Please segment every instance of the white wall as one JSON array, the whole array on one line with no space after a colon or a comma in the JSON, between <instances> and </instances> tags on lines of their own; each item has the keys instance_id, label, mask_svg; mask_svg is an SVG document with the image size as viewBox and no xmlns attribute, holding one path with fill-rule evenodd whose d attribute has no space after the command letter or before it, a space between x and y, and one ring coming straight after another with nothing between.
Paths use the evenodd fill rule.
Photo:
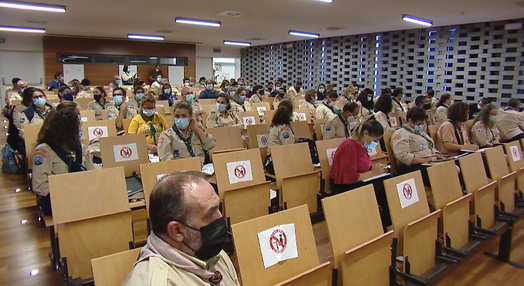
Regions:
<instances>
[{"instance_id":1,"label":"white wall","mask_svg":"<svg viewBox=\"0 0 524 286\"><path fill-rule=\"evenodd\" d=\"M207 78L212 78L213 58L235 58L235 60L238 60L238 64L235 70L235 74L231 76L236 78L240 77L240 66L241 48L239 47L226 46L222 45L214 46L200 45L196 45L196 68L197 78L203 76ZM221 49L221 53L214 53L213 50L214 48Z\"/></svg>"},{"instance_id":2,"label":"white wall","mask_svg":"<svg viewBox=\"0 0 524 286\"><path fill-rule=\"evenodd\" d=\"M0 38L4 38L5 42L0 44L0 51L32 51L43 52L43 43L41 35L25 35L6 33L0 33Z\"/></svg>"}]
</instances>

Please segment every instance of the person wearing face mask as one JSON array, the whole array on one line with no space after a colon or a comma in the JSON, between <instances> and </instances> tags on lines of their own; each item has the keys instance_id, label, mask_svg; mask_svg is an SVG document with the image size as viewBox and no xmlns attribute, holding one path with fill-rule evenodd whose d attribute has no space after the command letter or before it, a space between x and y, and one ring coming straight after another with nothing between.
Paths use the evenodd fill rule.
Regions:
<instances>
[{"instance_id":1,"label":"person wearing face mask","mask_svg":"<svg viewBox=\"0 0 524 286\"><path fill-rule=\"evenodd\" d=\"M437 139L436 146L443 156L455 156L459 154L460 150L464 149L466 150L475 151L479 149L478 145L470 144L469 131L466 127L465 122L467 121L468 113L468 104L464 102L456 102L450 106L448 110L448 120L439 127L437 134Z\"/></svg>"},{"instance_id":2,"label":"person wearing face mask","mask_svg":"<svg viewBox=\"0 0 524 286\"><path fill-rule=\"evenodd\" d=\"M43 123L49 112L53 107L46 102L46 97L44 92L40 89L34 88L30 94L31 98L31 102L27 109L20 115L20 122L19 120L21 126L26 125L38 125ZM22 126L20 136L21 138L25 138Z\"/></svg>"},{"instance_id":3,"label":"person wearing face mask","mask_svg":"<svg viewBox=\"0 0 524 286\"><path fill-rule=\"evenodd\" d=\"M193 119L193 110L191 106L182 102L176 105L174 111L175 123L171 129L164 130L160 136L158 142L158 154L160 161L164 161L195 157L199 157L202 165L205 159L205 153L214 147L216 143L216 141L210 134L206 133L204 128Z\"/></svg>"},{"instance_id":4,"label":"person wearing face mask","mask_svg":"<svg viewBox=\"0 0 524 286\"><path fill-rule=\"evenodd\" d=\"M244 87L245 82L244 79L245 78L240 77L237 79L237 84L238 82L239 86Z\"/></svg>"},{"instance_id":5,"label":"person wearing face mask","mask_svg":"<svg viewBox=\"0 0 524 286\"><path fill-rule=\"evenodd\" d=\"M189 87L193 88L195 85L195 78L193 77L189 77L190 82L189 83Z\"/></svg>"},{"instance_id":6,"label":"person wearing face mask","mask_svg":"<svg viewBox=\"0 0 524 286\"><path fill-rule=\"evenodd\" d=\"M227 225L225 219L219 211L220 199L201 172L188 171L171 173L164 176L158 181L151 194L150 198L149 209L151 224L154 230L148 237L146 246L141 249L138 260L122 286L146 285L171 286L185 285L190 286L241 286L234 267L227 253L222 249L227 237Z\"/></svg>"},{"instance_id":7,"label":"person wearing face mask","mask_svg":"<svg viewBox=\"0 0 524 286\"><path fill-rule=\"evenodd\" d=\"M339 96L335 104L334 109L337 110L342 110L345 105L354 101L354 88L351 86L349 86L344 92L342 95L343 96Z\"/></svg>"},{"instance_id":8,"label":"person wearing face mask","mask_svg":"<svg viewBox=\"0 0 524 286\"><path fill-rule=\"evenodd\" d=\"M497 115L497 124L500 134L501 140L505 143L514 142L512 141L520 140L524 138L524 113L520 112L519 111L521 104L520 100L516 98L513 98L508 101L507 107Z\"/></svg>"},{"instance_id":9,"label":"person wearing face mask","mask_svg":"<svg viewBox=\"0 0 524 286\"><path fill-rule=\"evenodd\" d=\"M274 90L270 93L270 97L277 97L280 93L280 89L282 89L282 82L277 81L275 85L275 86ZM284 90L282 93L283 94L285 94L285 87Z\"/></svg>"},{"instance_id":10,"label":"person wearing face mask","mask_svg":"<svg viewBox=\"0 0 524 286\"><path fill-rule=\"evenodd\" d=\"M429 99L425 96L417 96L415 100L414 105L419 107L426 111L426 113L428 116L428 118L426 124L428 126L432 124L433 117L434 117L432 112L431 111L431 104Z\"/></svg>"},{"instance_id":11,"label":"person wearing face mask","mask_svg":"<svg viewBox=\"0 0 524 286\"><path fill-rule=\"evenodd\" d=\"M299 109L308 109L309 111L311 119L312 118L314 118L314 110L316 111L317 107L318 109L318 105L315 101L315 97L317 96L317 91L313 89L311 89L307 91L305 95L305 101L299 105Z\"/></svg>"},{"instance_id":12,"label":"person wearing face mask","mask_svg":"<svg viewBox=\"0 0 524 286\"><path fill-rule=\"evenodd\" d=\"M181 103L184 103L192 107L192 113L195 117L198 124L202 125L203 123L202 115L206 113L203 109L202 105L200 104L198 99L195 96L192 88L188 87L183 87L181 93L182 97L181 99Z\"/></svg>"},{"instance_id":13,"label":"person wearing face mask","mask_svg":"<svg viewBox=\"0 0 524 286\"><path fill-rule=\"evenodd\" d=\"M474 120L472 128L470 132L472 139L471 138L472 143L477 144L481 148L492 147L500 143L500 134L496 122L498 113L498 109L492 104L487 104L489 105L484 106L477 116Z\"/></svg>"},{"instance_id":14,"label":"person wearing face mask","mask_svg":"<svg viewBox=\"0 0 524 286\"><path fill-rule=\"evenodd\" d=\"M334 107L338 98L338 94L334 91L329 91L331 92L328 92L326 97L324 101L321 105L319 105L316 111L316 118L317 120L326 119L330 118L334 116Z\"/></svg>"},{"instance_id":15,"label":"person wearing face mask","mask_svg":"<svg viewBox=\"0 0 524 286\"><path fill-rule=\"evenodd\" d=\"M122 81L120 80L120 76L116 75L115 74L113 81L109 84L109 88L110 90L114 90L114 89L122 86Z\"/></svg>"},{"instance_id":16,"label":"person wearing face mask","mask_svg":"<svg viewBox=\"0 0 524 286\"><path fill-rule=\"evenodd\" d=\"M231 105L233 110L238 113L239 112L248 112L253 111L250 103L247 99L247 92L245 88L241 87L239 87L235 92L233 97L231 98L232 102Z\"/></svg>"},{"instance_id":17,"label":"person wearing face mask","mask_svg":"<svg viewBox=\"0 0 524 286\"><path fill-rule=\"evenodd\" d=\"M250 99L252 96L253 95L251 83L248 81L244 81L244 84L242 85L246 90L247 94L246 95L247 99Z\"/></svg>"},{"instance_id":18,"label":"person wearing face mask","mask_svg":"<svg viewBox=\"0 0 524 286\"><path fill-rule=\"evenodd\" d=\"M88 103L87 110L94 110L95 114L96 120L102 120L102 110L106 110L108 107L112 105L112 103L111 102L106 100L107 95L105 91L102 87L95 87L93 90L93 94L94 100Z\"/></svg>"},{"instance_id":19,"label":"person wearing face mask","mask_svg":"<svg viewBox=\"0 0 524 286\"><path fill-rule=\"evenodd\" d=\"M129 126L128 134L142 134L146 136L146 140L150 153L157 154L157 138L161 132L169 128L169 126L165 118L161 115L155 113L156 105L156 100L151 94L147 94L142 97L140 107L141 105L141 110L139 114L133 118Z\"/></svg>"},{"instance_id":20,"label":"person wearing face mask","mask_svg":"<svg viewBox=\"0 0 524 286\"><path fill-rule=\"evenodd\" d=\"M121 82L125 85L133 85L134 80L137 76L137 74L136 73L132 73L130 68L128 65L124 65L121 76Z\"/></svg>"},{"instance_id":21,"label":"person wearing face mask","mask_svg":"<svg viewBox=\"0 0 524 286\"><path fill-rule=\"evenodd\" d=\"M396 87L393 92L392 96L393 106L392 112L399 115L406 112L407 108L405 107L403 102L404 96L404 89L401 87Z\"/></svg>"},{"instance_id":22,"label":"person wearing face mask","mask_svg":"<svg viewBox=\"0 0 524 286\"><path fill-rule=\"evenodd\" d=\"M349 138L351 133L350 118L351 120L356 112L358 115L358 105L355 103L347 103L342 110L335 110L335 115L325 121L321 128L322 128L323 140L338 138Z\"/></svg>"},{"instance_id":23,"label":"person wearing face mask","mask_svg":"<svg viewBox=\"0 0 524 286\"><path fill-rule=\"evenodd\" d=\"M13 150L15 150L25 158L26 155L23 128L26 122L25 121L21 123L21 118L24 111L30 106L32 99L33 87L25 88L22 94L22 99L21 103L11 108L9 115L8 133L7 142Z\"/></svg>"},{"instance_id":24,"label":"person wearing face mask","mask_svg":"<svg viewBox=\"0 0 524 286\"><path fill-rule=\"evenodd\" d=\"M391 113L393 106L391 95L387 92L383 92L379 97L376 102L374 106L375 117L377 121L381 123L385 131L388 131L395 130L392 126L390 122L389 114Z\"/></svg>"},{"instance_id":25,"label":"person wearing face mask","mask_svg":"<svg viewBox=\"0 0 524 286\"><path fill-rule=\"evenodd\" d=\"M158 97L158 100L167 100L170 107L173 105L174 101L175 100L177 99L175 95L173 95L172 88L168 83L164 84L163 83L162 90L162 95L161 93Z\"/></svg>"},{"instance_id":26,"label":"person wearing face mask","mask_svg":"<svg viewBox=\"0 0 524 286\"><path fill-rule=\"evenodd\" d=\"M373 114L374 105L373 96L373 90L366 88L360 93L358 97L357 102L360 106L359 120Z\"/></svg>"},{"instance_id":27,"label":"person wearing face mask","mask_svg":"<svg viewBox=\"0 0 524 286\"><path fill-rule=\"evenodd\" d=\"M271 97L275 97L271 95L274 90L274 83L272 82L268 82L266 86L265 94L266 93Z\"/></svg>"},{"instance_id":28,"label":"person wearing face mask","mask_svg":"<svg viewBox=\"0 0 524 286\"><path fill-rule=\"evenodd\" d=\"M296 81L295 86L290 87L288 91L288 92L290 95L295 97L299 95L297 94L301 94L305 92L304 91L302 87L302 81Z\"/></svg>"},{"instance_id":29,"label":"person wearing face mask","mask_svg":"<svg viewBox=\"0 0 524 286\"><path fill-rule=\"evenodd\" d=\"M256 103L262 103L265 97L265 93L264 88L260 85L255 85L252 90L253 92L252 96L249 99L249 103L251 104Z\"/></svg>"},{"instance_id":30,"label":"person wearing face mask","mask_svg":"<svg viewBox=\"0 0 524 286\"><path fill-rule=\"evenodd\" d=\"M317 90L315 101L323 101L326 97L327 92L326 87L326 86L322 83L318 85Z\"/></svg>"},{"instance_id":31,"label":"person wearing face mask","mask_svg":"<svg viewBox=\"0 0 524 286\"><path fill-rule=\"evenodd\" d=\"M229 81L225 79L224 79L221 84L220 87L220 91L225 93L227 94L231 85Z\"/></svg>"},{"instance_id":32,"label":"person wearing face mask","mask_svg":"<svg viewBox=\"0 0 524 286\"><path fill-rule=\"evenodd\" d=\"M64 82L64 77L62 72L56 72L54 75L54 80L50 81L48 85L48 90L51 91L52 91L66 85Z\"/></svg>"},{"instance_id":33,"label":"person wearing face mask","mask_svg":"<svg viewBox=\"0 0 524 286\"><path fill-rule=\"evenodd\" d=\"M206 126L209 128L223 127L232 126L239 126L240 129L245 129L242 120L238 117L234 111L231 106L230 96L226 94L222 93L217 98L216 103L217 109L212 111L208 117Z\"/></svg>"},{"instance_id":34,"label":"person wearing face mask","mask_svg":"<svg viewBox=\"0 0 524 286\"><path fill-rule=\"evenodd\" d=\"M86 94L85 89L83 85L82 85L77 81L72 84L72 89L71 87L73 97L76 98L91 98L91 97L87 92Z\"/></svg>"},{"instance_id":35,"label":"person wearing face mask","mask_svg":"<svg viewBox=\"0 0 524 286\"><path fill-rule=\"evenodd\" d=\"M107 118L109 120L115 120L115 124L117 133L123 133L124 129L123 120L137 116L138 110L128 105L126 101L127 97L126 92L123 88L117 88L113 90L113 102L114 104L108 107Z\"/></svg>"},{"instance_id":36,"label":"person wearing face mask","mask_svg":"<svg viewBox=\"0 0 524 286\"><path fill-rule=\"evenodd\" d=\"M431 137L424 133L424 128L427 117L426 111L418 107L412 107L406 115L407 124L403 124L402 128L394 132L391 138L391 147L398 164L398 171L399 175L408 173L420 170L423 178L424 184L429 187L429 181L426 169L427 167L422 165L422 164L431 162L441 158L440 153L436 150L435 145Z\"/></svg>"},{"instance_id":37,"label":"person wearing face mask","mask_svg":"<svg viewBox=\"0 0 524 286\"><path fill-rule=\"evenodd\" d=\"M491 103L492 102L491 99L487 98L482 98L477 104L471 103L473 104L469 104L469 119L474 119L480 111L484 106Z\"/></svg>"},{"instance_id":38,"label":"person wearing face mask","mask_svg":"<svg viewBox=\"0 0 524 286\"><path fill-rule=\"evenodd\" d=\"M199 99L216 99L220 93L220 91L219 90L215 90L214 86L214 82L212 79L208 79L206 82L206 89L201 91L200 96L199 94Z\"/></svg>"},{"instance_id":39,"label":"person wearing face mask","mask_svg":"<svg viewBox=\"0 0 524 286\"><path fill-rule=\"evenodd\" d=\"M5 100L7 112L11 106L12 99L13 100L22 100L22 94L24 89L27 88L27 83L26 83L19 78L13 78L12 81L13 87L6 90L5 95ZM7 116L7 113L3 115Z\"/></svg>"},{"instance_id":40,"label":"person wearing face mask","mask_svg":"<svg viewBox=\"0 0 524 286\"><path fill-rule=\"evenodd\" d=\"M430 110L434 113L435 112L437 108L438 100L434 97L435 93L434 90L430 89L429 88L426 92L425 96L430 100L430 104L431 106Z\"/></svg>"},{"instance_id":41,"label":"person wearing face mask","mask_svg":"<svg viewBox=\"0 0 524 286\"><path fill-rule=\"evenodd\" d=\"M58 95L60 102L67 101L73 101L74 99L73 95L70 88L68 86L64 86L59 88Z\"/></svg>"},{"instance_id":42,"label":"person wearing face mask","mask_svg":"<svg viewBox=\"0 0 524 286\"><path fill-rule=\"evenodd\" d=\"M275 112L270 125L268 140L267 157L265 164L265 168L270 174L274 174L274 170L273 163L271 157L271 152L270 147L275 146L279 146L293 144L297 141L294 133L292 128L290 124L292 120L293 115L292 102L285 100L279 106Z\"/></svg>"},{"instance_id":43,"label":"person wearing face mask","mask_svg":"<svg viewBox=\"0 0 524 286\"><path fill-rule=\"evenodd\" d=\"M145 89L141 86L136 86L134 89L134 97L133 99L129 99L127 103L128 107L129 107L138 111L140 107L140 103L142 98L146 92L145 93Z\"/></svg>"},{"instance_id":44,"label":"person wearing face mask","mask_svg":"<svg viewBox=\"0 0 524 286\"><path fill-rule=\"evenodd\" d=\"M190 78L185 77L184 79L183 77L183 86L192 87Z\"/></svg>"},{"instance_id":45,"label":"person wearing face mask","mask_svg":"<svg viewBox=\"0 0 524 286\"><path fill-rule=\"evenodd\" d=\"M154 95L160 96L163 92L163 82L162 84L163 79L162 76L158 76L155 81L155 82L152 83L151 86L150 92Z\"/></svg>"},{"instance_id":46,"label":"person wearing face mask","mask_svg":"<svg viewBox=\"0 0 524 286\"><path fill-rule=\"evenodd\" d=\"M439 102L438 102L436 111L434 117L435 124L440 124L444 123L447 119L447 115L448 109L452 102L452 96L449 94L445 94L440 97L440 98Z\"/></svg>"},{"instance_id":47,"label":"person wearing face mask","mask_svg":"<svg viewBox=\"0 0 524 286\"><path fill-rule=\"evenodd\" d=\"M160 70L160 65L156 65L154 69L152 69L149 73L149 77L150 85L152 85L157 79L159 76L162 80L163 76L163 74L161 68Z\"/></svg>"},{"instance_id":48,"label":"person wearing face mask","mask_svg":"<svg viewBox=\"0 0 524 286\"><path fill-rule=\"evenodd\" d=\"M205 90L206 86L206 79L205 77L201 77L199 80L199 86L197 87L202 88L204 88Z\"/></svg>"}]
</instances>

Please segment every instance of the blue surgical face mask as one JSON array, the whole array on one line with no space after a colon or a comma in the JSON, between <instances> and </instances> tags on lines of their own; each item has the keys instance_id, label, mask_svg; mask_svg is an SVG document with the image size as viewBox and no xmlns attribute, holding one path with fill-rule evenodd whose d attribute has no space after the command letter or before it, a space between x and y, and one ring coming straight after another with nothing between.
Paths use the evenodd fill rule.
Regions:
<instances>
[{"instance_id":1,"label":"blue surgical face mask","mask_svg":"<svg viewBox=\"0 0 524 286\"><path fill-rule=\"evenodd\" d=\"M192 102L194 99L194 95L192 94L188 94L187 96L186 94L186 99L188 102Z\"/></svg>"},{"instance_id":2,"label":"blue surgical face mask","mask_svg":"<svg viewBox=\"0 0 524 286\"><path fill-rule=\"evenodd\" d=\"M119 95L115 95L113 96L113 100L115 104L115 105L119 106L120 105L123 103L123 96Z\"/></svg>"},{"instance_id":3,"label":"blue surgical face mask","mask_svg":"<svg viewBox=\"0 0 524 286\"><path fill-rule=\"evenodd\" d=\"M221 112L225 111L226 109L226 105L224 104L217 103L216 106L218 111Z\"/></svg>"},{"instance_id":4,"label":"blue surgical face mask","mask_svg":"<svg viewBox=\"0 0 524 286\"><path fill-rule=\"evenodd\" d=\"M235 95L235 91L232 91L228 93L231 95L229 96L234 97Z\"/></svg>"},{"instance_id":5,"label":"blue surgical face mask","mask_svg":"<svg viewBox=\"0 0 524 286\"><path fill-rule=\"evenodd\" d=\"M208 84L206 87L207 90L213 90L214 86L213 84Z\"/></svg>"},{"instance_id":6,"label":"blue surgical face mask","mask_svg":"<svg viewBox=\"0 0 524 286\"><path fill-rule=\"evenodd\" d=\"M82 139L83 137L83 130L81 126L79 126L79 138Z\"/></svg>"},{"instance_id":7,"label":"blue surgical face mask","mask_svg":"<svg viewBox=\"0 0 524 286\"><path fill-rule=\"evenodd\" d=\"M192 83L191 81L189 84L190 87L193 87L194 85L193 81Z\"/></svg>"},{"instance_id":8,"label":"blue surgical face mask","mask_svg":"<svg viewBox=\"0 0 524 286\"><path fill-rule=\"evenodd\" d=\"M227 85L224 87L226 91L227 90L229 89L229 85Z\"/></svg>"},{"instance_id":9,"label":"blue surgical face mask","mask_svg":"<svg viewBox=\"0 0 524 286\"><path fill-rule=\"evenodd\" d=\"M244 81L239 81L239 84L242 85L244 84Z\"/></svg>"},{"instance_id":10,"label":"blue surgical face mask","mask_svg":"<svg viewBox=\"0 0 524 286\"><path fill-rule=\"evenodd\" d=\"M368 101L372 101L373 100L373 96L368 96Z\"/></svg>"},{"instance_id":11,"label":"blue surgical face mask","mask_svg":"<svg viewBox=\"0 0 524 286\"><path fill-rule=\"evenodd\" d=\"M164 89L164 93L167 94L171 94L171 89Z\"/></svg>"},{"instance_id":12,"label":"blue surgical face mask","mask_svg":"<svg viewBox=\"0 0 524 286\"><path fill-rule=\"evenodd\" d=\"M121 83L121 81L120 80L116 80L115 83L116 85L120 85Z\"/></svg>"},{"instance_id":13,"label":"blue surgical face mask","mask_svg":"<svg viewBox=\"0 0 524 286\"><path fill-rule=\"evenodd\" d=\"M374 141L370 141L372 142L369 144L365 143L364 146L365 148L369 150L373 150L377 147L378 143Z\"/></svg>"},{"instance_id":14,"label":"blue surgical face mask","mask_svg":"<svg viewBox=\"0 0 524 286\"><path fill-rule=\"evenodd\" d=\"M280 90L280 87L275 87L275 90L278 91Z\"/></svg>"},{"instance_id":15,"label":"blue surgical face mask","mask_svg":"<svg viewBox=\"0 0 524 286\"><path fill-rule=\"evenodd\" d=\"M239 100L242 104L245 100L246 98L246 96L240 96Z\"/></svg>"},{"instance_id":16,"label":"blue surgical face mask","mask_svg":"<svg viewBox=\"0 0 524 286\"><path fill-rule=\"evenodd\" d=\"M251 90L251 86L246 86L246 90L250 91Z\"/></svg>"},{"instance_id":17,"label":"blue surgical face mask","mask_svg":"<svg viewBox=\"0 0 524 286\"><path fill-rule=\"evenodd\" d=\"M73 101L73 97L72 93L68 92L66 92L65 94L64 92L63 98L64 100Z\"/></svg>"},{"instance_id":18,"label":"blue surgical face mask","mask_svg":"<svg viewBox=\"0 0 524 286\"><path fill-rule=\"evenodd\" d=\"M477 106L480 111L482 109L482 105L481 107L480 102Z\"/></svg>"},{"instance_id":19,"label":"blue surgical face mask","mask_svg":"<svg viewBox=\"0 0 524 286\"><path fill-rule=\"evenodd\" d=\"M175 121L175 123L178 129L183 130L187 129L187 128L189 125L189 119L187 118L176 118Z\"/></svg>"},{"instance_id":20,"label":"blue surgical face mask","mask_svg":"<svg viewBox=\"0 0 524 286\"><path fill-rule=\"evenodd\" d=\"M152 117L155 113L155 109L144 109L143 108L142 113L148 117Z\"/></svg>"},{"instance_id":21,"label":"blue surgical face mask","mask_svg":"<svg viewBox=\"0 0 524 286\"><path fill-rule=\"evenodd\" d=\"M161 76L160 78L159 76L157 79L157 83L158 81L160 83L162 80Z\"/></svg>"},{"instance_id":22,"label":"blue surgical face mask","mask_svg":"<svg viewBox=\"0 0 524 286\"><path fill-rule=\"evenodd\" d=\"M64 77L60 77L60 81L64 82L62 81L64 81Z\"/></svg>"},{"instance_id":23,"label":"blue surgical face mask","mask_svg":"<svg viewBox=\"0 0 524 286\"><path fill-rule=\"evenodd\" d=\"M497 120L497 116L495 115L490 115L490 118L489 118L491 122L495 122Z\"/></svg>"},{"instance_id":24,"label":"blue surgical face mask","mask_svg":"<svg viewBox=\"0 0 524 286\"><path fill-rule=\"evenodd\" d=\"M142 97L143 97L144 93L137 93L135 96L138 101L141 101Z\"/></svg>"},{"instance_id":25,"label":"blue surgical face mask","mask_svg":"<svg viewBox=\"0 0 524 286\"><path fill-rule=\"evenodd\" d=\"M353 99L354 97L353 93L352 95L351 93L348 97L349 99Z\"/></svg>"},{"instance_id":26,"label":"blue surgical face mask","mask_svg":"<svg viewBox=\"0 0 524 286\"><path fill-rule=\"evenodd\" d=\"M38 98L33 100L34 105L40 108L45 106L46 102L46 98L44 97L40 97Z\"/></svg>"},{"instance_id":27,"label":"blue surgical face mask","mask_svg":"<svg viewBox=\"0 0 524 286\"><path fill-rule=\"evenodd\" d=\"M319 89L318 90L319 93L324 93L325 89L321 88Z\"/></svg>"},{"instance_id":28,"label":"blue surgical face mask","mask_svg":"<svg viewBox=\"0 0 524 286\"><path fill-rule=\"evenodd\" d=\"M423 133L424 129L424 124L420 124L422 125L417 125L413 128L415 133Z\"/></svg>"}]
</instances>

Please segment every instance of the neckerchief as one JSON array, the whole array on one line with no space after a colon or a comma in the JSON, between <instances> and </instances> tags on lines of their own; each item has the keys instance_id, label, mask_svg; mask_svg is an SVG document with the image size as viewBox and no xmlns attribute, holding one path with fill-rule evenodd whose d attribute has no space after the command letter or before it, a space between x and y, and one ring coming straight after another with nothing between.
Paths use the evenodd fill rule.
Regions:
<instances>
[{"instance_id":1,"label":"neckerchief","mask_svg":"<svg viewBox=\"0 0 524 286\"><path fill-rule=\"evenodd\" d=\"M307 102L314 106L314 108L315 108L319 107L317 105L314 101L310 102L309 101Z\"/></svg>"},{"instance_id":2,"label":"neckerchief","mask_svg":"<svg viewBox=\"0 0 524 286\"><path fill-rule=\"evenodd\" d=\"M393 97L392 100L396 102L400 107L402 111L402 112L406 112L405 111L402 105L397 99Z\"/></svg>"},{"instance_id":3,"label":"neckerchief","mask_svg":"<svg viewBox=\"0 0 524 286\"><path fill-rule=\"evenodd\" d=\"M333 112L334 112L334 111L333 107L330 106L324 102L323 101L323 105L327 107Z\"/></svg>"},{"instance_id":4,"label":"neckerchief","mask_svg":"<svg viewBox=\"0 0 524 286\"><path fill-rule=\"evenodd\" d=\"M64 147L58 144L53 140L49 139L44 142L42 142L47 144L57 155L68 167L68 173L75 172L84 171L88 170L82 165L82 158L83 160L82 152L82 148L79 143L79 147L75 153L75 160L73 160L71 153L67 151Z\"/></svg>"},{"instance_id":5,"label":"neckerchief","mask_svg":"<svg viewBox=\"0 0 524 286\"><path fill-rule=\"evenodd\" d=\"M156 134L156 130L154 126L153 125L152 120L154 120L155 113L152 117L151 121L148 121L143 114L143 112L140 112L140 114L143 120L149 125L150 129L151 135L154 141L154 145L157 145Z\"/></svg>"},{"instance_id":6,"label":"neckerchief","mask_svg":"<svg viewBox=\"0 0 524 286\"><path fill-rule=\"evenodd\" d=\"M348 127L349 127L346 118L345 120L341 114L341 110L336 110L335 113L344 125L346 127L344 128L345 132L346 139L349 138L350 134L349 135Z\"/></svg>"},{"instance_id":7,"label":"neckerchief","mask_svg":"<svg viewBox=\"0 0 524 286\"><path fill-rule=\"evenodd\" d=\"M434 146L434 143L432 139L427 137L426 137L424 133L418 133L414 132L414 130L410 127L405 124L401 127L408 131L416 135L422 136L428 143L433 150Z\"/></svg>"},{"instance_id":8,"label":"neckerchief","mask_svg":"<svg viewBox=\"0 0 524 286\"><path fill-rule=\"evenodd\" d=\"M172 128L173 130L184 143L185 144L188 151L190 153L191 157L195 157L191 143L191 137L192 133L189 133L189 136L186 138L184 138L182 134L175 125Z\"/></svg>"},{"instance_id":9,"label":"neckerchief","mask_svg":"<svg viewBox=\"0 0 524 286\"><path fill-rule=\"evenodd\" d=\"M37 115L42 119L46 119L45 118L47 115L50 109L47 109L47 103L44 108L45 112L43 114L38 110L39 109L35 107L37 106L32 105L33 108L32 108Z\"/></svg>"},{"instance_id":10,"label":"neckerchief","mask_svg":"<svg viewBox=\"0 0 524 286\"><path fill-rule=\"evenodd\" d=\"M238 102L238 101L233 98L230 99L235 102L241 106L243 109L245 113L246 109L243 103Z\"/></svg>"},{"instance_id":11,"label":"neckerchief","mask_svg":"<svg viewBox=\"0 0 524 286\"><path fill-rule=\"evenodd\" d=\"M96 102L101 106L104 111L105 109L105 105L107 102L105 98L103 98L104 102L104 104L101 104L99 101L95 100L95 102Z\"/></svg>"},{"instance_id":12,"label":"neckerchief","mask_svg":"<svg viewBox=\"0 0 524 286\"><path fill-rule=\"evenodd\" d=\"M455 136L456 136L457 141L459 141L459 145L464 145L465 143L464 138L462 132L462 131L453 121L449 120L447 121L450 122L453 124ZM457 130L458 128L458 132Z\"/></svg>"}]
</instances>

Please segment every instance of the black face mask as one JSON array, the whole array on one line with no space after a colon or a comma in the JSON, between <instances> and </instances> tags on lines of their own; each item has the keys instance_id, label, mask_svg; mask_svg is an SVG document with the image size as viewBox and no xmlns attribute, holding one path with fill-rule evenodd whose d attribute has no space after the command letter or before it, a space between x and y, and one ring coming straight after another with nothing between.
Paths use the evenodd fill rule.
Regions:
<instances>
[{"instance_id":1,"label":"black face mask","mask_svg":"<svg viewBox=\"0 0 524 286\"><path fill-rule=\"evenodd\" d=\"M268 88L268 91L271 92L273 91L273 88Z\"/></svg>"},{"instance_id":2,"label":"black face mask","mask_svg":"<svg viewBox=\"0 0 524 286\"><path fill-rule=\"evenodd\" d=\"M197 258L203 261L205 261L219 254L222 249L227 237L227 226L224 218L222 217L207 225L203 227L199 230L184 224L187 227L193 230L198 231L201 233L202 244L199 250L194 250L190 247L184 242L187 247L194 251Z\"/></svg>"},{"instance_id":3,"label":"black face mask","mask_svg":"<svg viewBox=\"0 0 524 286\"><path fill-rule=\"evenodd\" d=\"M97 101L101 101L100 100L102 97L102 95L94 95L94 99Z\"/></svg>"},{"instance_id":4,"label":"black face mask","mask_svg":"<svg viewBox=\"0 0 524 286\"><path fill-rule=\"evenodd\" d=\"M431 104L425 104L424 107L425 110L430 110L431 108Z\"/></svg>"}]
</instances>

